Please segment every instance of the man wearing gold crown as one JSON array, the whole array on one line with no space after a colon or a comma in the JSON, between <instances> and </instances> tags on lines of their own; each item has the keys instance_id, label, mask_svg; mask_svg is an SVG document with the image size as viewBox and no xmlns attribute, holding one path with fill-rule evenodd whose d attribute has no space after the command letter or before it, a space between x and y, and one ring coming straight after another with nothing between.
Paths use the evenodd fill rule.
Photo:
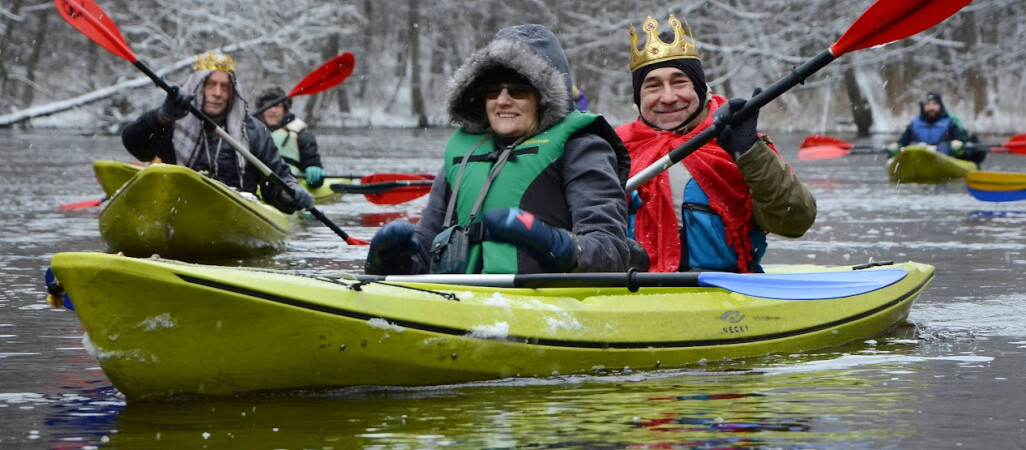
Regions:
<instances>
[{"instance_id":1,"label":"man wearing gold crown","mask_svg":"<svg viewBox=\"0 0 1026 450\"><path fill-rule=\"evenodd\" d=\"M706 144L638 189L642 205L634 217L634 237L649 253L652 271L664 272L698 270L761 272L760 261L767 247L765 234L769 232L792 238L800 237L811 227L816 215L816 204L813 196L781 158L770 141L757 133L757 113L740 123L724 128L715 141ZM633 100L640 114L636 121L619 126L617 131L627 146L632 158L631 175L639 172L713 124L715 117L728 115L741 109L747 100L726 98L713 94L707 86L701 60L689 26L686 33L680 20L670 14L668 22L671 30L659 34L657 22L649 16L642 26L647 38L640 48L633 24L630 29Z\"/></svg>"},{"instance_id":2,"label":"man wearing gold crown","mask_svg":"<svg viewBox=\"0 0 1026 450\"><path fill-rule=\"evenodd\" d=\"M198 56L193 72L181 87L173 86L160 108L145 112L122 131L122 141L127 150L141 161L150 161L158 158L165 163L182 165L207 174L211 177L227 185L246 192L256 193L258 186L266 202L287 213L312 207L315 201L310 193L298 185L289 168L282 160L267 128L247 114L247 103L240 93L235 74L235 62L226 54L209 52ZM198 118L188 113L190 104L201 111L239 142L249 146L248 150L282 178L292 189L295 195L280 189L251 164Z\"/></svg>"}]
</instances>

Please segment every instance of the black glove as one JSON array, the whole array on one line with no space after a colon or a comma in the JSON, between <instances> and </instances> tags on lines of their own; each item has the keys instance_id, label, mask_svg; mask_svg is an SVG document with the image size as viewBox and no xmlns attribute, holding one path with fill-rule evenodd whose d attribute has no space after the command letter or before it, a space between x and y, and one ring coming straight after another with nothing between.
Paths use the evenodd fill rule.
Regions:
<instances>
[{"instance_id":1,"label":"black glove","mask_svg":"<svg viewBox=\"0 0 1026 450\"><path fill-rule=\"evenodd\" d=\"M510 243L522 249L540 262L546 269L559 272L565 272L575 268L577 261L577 252L573 237L568 231L545 223L530 213L517 208L499 208L485 213L481 219L487 232L486 239Z\"/></svg>"},{"instance_id":2,"label":"black glove","mask_svg":"<svg viewBox=\"0 0 1026 450\"><path fill-rule=\"evenodd\" d=\"M294 211L310 209L314 207L315 200L312 194L304 188L295 183L287 183L287 189L281 189L279 195L279 204L285 206Z\"/></svg>"},{"instance_id":3,"label":"black glove","mask_svg":"<svg viewBox=\"0 0 1026 450\"><path fill-rule=\"evenodd\" d=\"M718 108L714 114L714 120L724 125L716 139L719 146L725 150L736 160L753 146L757 140L757 122L759 110L757 110L749 117L730 126L728 119L743 108L747 102L747 99L739 98L733 98ZM753 97L762 92L762 87L757 87L753 93Z\"/></svg>"},{"instance_id":4,"label":"black glove","mask_svg":"<svg viewBox=\"0 0 1026 450\"><path fill-rule=\"evenodd\" d=\"M628 238L627 241L629 252L629 257L628 268L632 268L640 272L647 272L650 268L650 258L647 252L642 245L635 240Z\"/></svg>"},{"instance_id":5,"label":"black glove","mask_svg":"<svg viewBox=\"0 0 1026 450\"><path fill-rule=\"evenodd\" d=\"M162 105L157 112L163 122L171 123L188 115L190 106L194 100L194 96L186 94L179 86L172 84L170 89Z\"/></svg>"},{"instance_id":6,"label":"black glove","mask_svg":"<svg viewBox=\"0 0 1026 450\"><path fill-rule=\"evenodd\" d=\"M389 223L376 233L372 239L365 263L365 273L374 275L409 274L412 256L420 250L420 243L414 237L415 227L405 220L397 220Z\"/></svg>"}]
</instances>

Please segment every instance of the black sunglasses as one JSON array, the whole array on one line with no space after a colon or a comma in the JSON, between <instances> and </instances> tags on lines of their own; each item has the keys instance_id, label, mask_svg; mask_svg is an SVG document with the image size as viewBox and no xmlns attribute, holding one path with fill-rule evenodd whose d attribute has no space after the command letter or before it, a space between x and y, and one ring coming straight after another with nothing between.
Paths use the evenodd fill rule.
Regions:
<instances>
[{"instance_id":1,"label":"black sunglasses","mask_svg":"<svg viewBox=\"0 0 1026 450\"><path fill-rule=\"evenodd\" d=\"M493 83L485 86L484 91L485 98L492 100L498 99L504 89L513 99L520 100L526 99L535 91L534 88L529 85L516 83Z\"/></svg>"}]
</instances>

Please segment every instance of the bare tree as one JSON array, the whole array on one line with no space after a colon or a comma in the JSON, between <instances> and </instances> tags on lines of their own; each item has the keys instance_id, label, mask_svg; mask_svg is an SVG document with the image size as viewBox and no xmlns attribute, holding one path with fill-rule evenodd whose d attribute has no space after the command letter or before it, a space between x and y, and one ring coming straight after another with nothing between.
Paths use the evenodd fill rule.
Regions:
<instances>
[{"instance_id":1,"label":"bare tree","mask_svg":"<svg viewBox=\"0 0 1026 450\"><path fill-rule=\"evenodd\" d=\"M323 126L355 125L448 126L445 110L446 83L463 60L505 26L536 22L552 28L566 49L577 85L588 94L590 110L604 114L614 124L635 119L628 62L628 28L652 16L665 28L669 12L687 21L698 42L708 83L716 95L748 97L756 86L765 87L832 44L874 0L827 2L820 0L698 0L683 3L652 0L625 2L590 2L582 0L476 0L450 1L392 0L346 4L308 0L294 0L287 8L271 0L182 0L174 3L109 0L102 3L139 57L177 81L186 75L175 62L207 50L245 42L256 43L234 51L244 88L254 91L266 84L291 85L335 52L352 51L357 58L356 72L341 87L315 97L298 99L310 119ZM889 45L845 55L772 103L759 118L764 129L870 132L894 132L918 111L918 101L927 90L944 93L947 107L975 132L1015 132L1026 116L1026 77L1020 76L1026 30L1017 23L1026 15L1026 3L1019 0L977 0L951 18L927 31ZM24 112L47 110L47 114L97 101L119 106L95 108L98 129L109 129L158 103L163 93L124 83L139 76L129 64L121 63L66 24L40 13L53 4L28 5L24 0L14 0L0 10L0 127L38 117ZM11 96L13 80L23 91L21 96ZM415 119L391 122L388 117ZM63 109L51 106L64 101Z\"/></svg>"}]
</instances>

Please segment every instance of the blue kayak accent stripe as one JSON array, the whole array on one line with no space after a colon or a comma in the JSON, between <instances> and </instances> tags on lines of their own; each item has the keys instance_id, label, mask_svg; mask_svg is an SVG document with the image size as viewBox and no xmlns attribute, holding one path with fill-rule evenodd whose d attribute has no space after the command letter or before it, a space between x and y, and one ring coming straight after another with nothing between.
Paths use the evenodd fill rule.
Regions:
<instances>
[{"instance_id":1,"label":"blue kayak accent stripe","mask_svg":"<svg viewBox=\"0 0 1026 450\"><path fill-rule=\"evenodd\" d=\"M701 272L698 278L700 286L721 288L753 297L787 300L822 300L856 296L877 290L895 283L907 276L907 270L895 268L896 269L830 271L826 272L770 274L741 274L721 272Z\"/></svg>"},{"instance_id":2,"label":"blue kayak accent stripe","mask_svg":"<svg viewBox=\"0 0 1026 450\"><path fill-rule=\"evenodd\" d=\"M975 198L979 200L993 202L1004 202L1026 200L1026 190L996 191L992 191L976 189L967 186L968 192Z\"/></svg>"},{"instance_id":3,"label":"blue kayak accent stripe","mask_svg":"<svg viewBox=\"0 0 1026 450\"><path fill-rule=\"evenodd\" d=\"M683 348L734 345L768 341L807 334L832 328L869 317L898 305L917 295L935 277L931 272L919 285L893 300L870 310L832 322L811 327L764 335L703 340L659 341L637 342L607 342L543 339L533 338L511 335L502 340L522 344L555 347L605 349ZM473 339L470 335L471 330L433 325L368 314L320 304L312 304L305 301L257 291L252 289L178 273L178 277L187 282L211 288L313 311L364 321L377 318L386 320L397 326L429 332Z\"/></svg>"}]
</instances>

